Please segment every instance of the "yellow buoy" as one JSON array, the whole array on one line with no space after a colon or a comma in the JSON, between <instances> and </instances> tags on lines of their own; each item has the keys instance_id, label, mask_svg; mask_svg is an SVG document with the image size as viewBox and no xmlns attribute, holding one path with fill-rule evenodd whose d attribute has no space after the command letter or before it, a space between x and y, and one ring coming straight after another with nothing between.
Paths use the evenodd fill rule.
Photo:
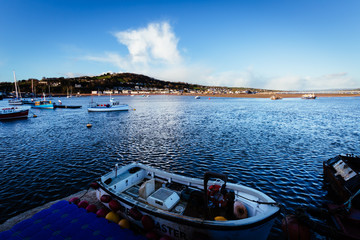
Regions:
<instances>
[{"instance_id":1,"label":"yellow buoy","mask_svg":"<svg viewBox=\"0 0 360 240\"><path fill-rule=\"evenodd\" d=\"M92 126L93 125L89 123L85 126L87 126L87 128L91 128Z\"/></svg>"},{"instance_id":2,"label":"yellow buoy","mask_svg":"<svg viewBox=\"0 0 360 240\"><path fill-rule=\"evenodd\" d=\"M121 219L118 224L121 228L124 228L129 229L130 228L130 224L128 220L126 219Z\"/></svg>"},{"instance_id":3,"label":"yellow buoy","mask_svg":"<svg viewBox=\"0 0 360 240\"><path fill-rule=\"evenodd\" d=\"M216 221L226 221L228 220L224 217L222 216L218 216L213 219Z\"/></svg>"},{"instance_id":4,"label":"yellow buoy","mask_svg":"<svg viewBox=\"0 0 360 240\"><path fill-rule=\"evenodd\" d=\"M120 216L114 212L112 211L108 213L105 217L105 219L106 219L113 222L118 223L120 220Z\"/></svg>"}]
</instances>

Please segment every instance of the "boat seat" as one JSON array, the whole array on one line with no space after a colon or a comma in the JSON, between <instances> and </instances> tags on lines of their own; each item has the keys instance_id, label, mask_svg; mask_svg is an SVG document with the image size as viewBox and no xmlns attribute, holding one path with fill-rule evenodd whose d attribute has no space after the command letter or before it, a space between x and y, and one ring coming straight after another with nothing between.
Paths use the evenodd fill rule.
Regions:
<instances>
[{"instance_id":1,"label":"boat seat","mask_svg":"<svg viewBox=\"0 0 360 240\"><path fill-rule=\"evenodd\" d=\"M139 189L139 197L145 199L147 199L155 190L155 179L151 179L149 180L148 180L141 185Z\"/></svg>"}]
</instances>

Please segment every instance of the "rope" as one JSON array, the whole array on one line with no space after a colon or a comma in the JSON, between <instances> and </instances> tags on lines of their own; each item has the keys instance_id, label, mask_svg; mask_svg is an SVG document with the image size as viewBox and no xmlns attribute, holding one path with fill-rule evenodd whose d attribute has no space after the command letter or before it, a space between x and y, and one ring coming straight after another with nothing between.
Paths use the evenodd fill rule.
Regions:
<instances>
[{"instance_id":1,"label":"rope","mask_svg":"<svg viewBox=\"0 0 360 240\"><path fill-rule=\"evenodd\" d=\"M344 205L347 211L350 211L353 198L354 198L358 195L360 194L360 188L356 193L349 198L347 202L344 203Z\"/></svg>"}]
</instances>

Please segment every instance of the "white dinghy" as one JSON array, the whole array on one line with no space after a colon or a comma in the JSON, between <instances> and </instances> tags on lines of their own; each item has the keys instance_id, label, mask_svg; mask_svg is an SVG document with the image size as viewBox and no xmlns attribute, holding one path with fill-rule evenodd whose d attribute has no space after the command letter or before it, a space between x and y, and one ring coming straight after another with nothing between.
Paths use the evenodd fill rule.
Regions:
<instances>
[{"instance_id":1,"label":"white dinghy","mask_svg":"<svg viewBox=\"0 0 360 240\"><path fill-rule=\"evenodd\" d=\"M267 239L271 228L280 209L273 199L259 191L239 184L228 183L226 175L210 172L205 173L204 179L193 178L170 173L138 163L133 163L122 167L115 166L114 170L101 177L98 181L96 192L97 198L105 205L141 228L154 231L161 235L167 235L173 239L183 240L202 239L222 240L229 239Z\"/></svg>"}]
</instances>

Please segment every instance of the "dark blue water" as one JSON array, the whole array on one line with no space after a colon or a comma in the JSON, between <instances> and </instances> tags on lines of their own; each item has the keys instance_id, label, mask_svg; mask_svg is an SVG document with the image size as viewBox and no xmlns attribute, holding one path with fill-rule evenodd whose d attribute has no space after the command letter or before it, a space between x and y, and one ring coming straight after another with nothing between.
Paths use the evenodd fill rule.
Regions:
<instances>
[{"instance_id":1,"label":"dark blue water","mask_svg":"<svg viewBox=\"0 0 360 240\"><path fill-rule=\"evenodd\" d=\"M119 96L118 100L129 105L137 111L104 113L88 113L86 107L91 97L69 98L61 98L63 104L83 105L82 109L30 110L39 117L26 120L0 123L0 223L26 210L66 196L87 188L88 184L114 166L115 163L126 164L137 161L162 169L194 177L202 176L205 171L211 170L228 174L231 182L240 182L248 186L261 190L291 210L300 204L304 204L317 207L328 201L322 180L322 162L339 154L353 153L358 154L360 147L360 130L359 126L360 106L360 98L322 98L314 100L288 99L273 101L266 99L224 98L202 98L197 101L194 97L174 96L152 96L148 98L124 96ZM277 238L281 235L278 221L269 238ZM0 106L6 106L7 102L2 100ZM85 127L87 123L94 125L89 129ZM109 97L95 97L106 101Z\"/></svg>"}]
</instances>

